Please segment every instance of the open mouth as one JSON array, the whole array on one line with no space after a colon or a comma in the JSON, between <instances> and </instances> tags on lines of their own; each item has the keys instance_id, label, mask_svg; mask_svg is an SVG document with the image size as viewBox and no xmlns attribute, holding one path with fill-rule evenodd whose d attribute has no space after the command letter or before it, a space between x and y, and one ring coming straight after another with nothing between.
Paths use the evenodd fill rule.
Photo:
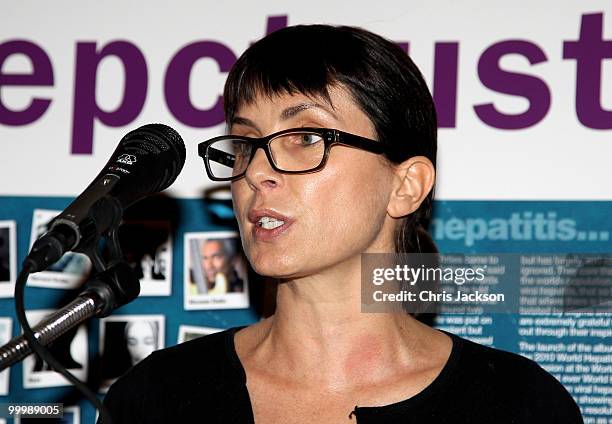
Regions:
<instances>
[{"instance_id":1,"label":"open mouth","mask_svg":"<svg viewBox=\"0 0 612 424\"><path fill-rule=\"evenodd\" d=\"M266 216L262 216L257 222L257 226L258 226L265 229L271 230L279 227L283 225L285 222L272 217Z\"/></svg>"},{"instance_id":2,"label":"open mouth","mask_svg":"<svg viewBox=\"0 0 612 424\"><path fill-rule=\"evenodd\" d=\"M272 209L263 208L259 209L251 209L248 214L248 219L253 225L252 230L252 234L255 240L265 242L274 240L278 237L287 232L295 221L295 219L284 215Z\"/></svg>"}]
</instances>

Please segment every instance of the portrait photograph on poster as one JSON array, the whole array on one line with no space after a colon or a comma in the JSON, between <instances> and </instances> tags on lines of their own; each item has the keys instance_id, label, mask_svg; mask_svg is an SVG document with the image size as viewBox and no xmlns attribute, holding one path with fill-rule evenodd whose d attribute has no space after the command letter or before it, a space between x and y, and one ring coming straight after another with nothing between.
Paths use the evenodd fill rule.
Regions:
<instances>
[{"instance_id":1,"label":"portrait photograph on poster","mask_svg":"<svg viewBox=\"0 0 612 424\"><path fill-rule=\"evenodd\" d=\"M23 424L43 422L51 422L55 424L81 424L80 413L80 406L65 406L63 409L63 416L60 418L51 419L31 418L24 419L20 417L16 416L14 420L14 424Z\"/></svg>"},{"instance_id":2,"label":"portrait photograph on poster","mask_svg":"<svg viewBox=\"0 0 612 424\"><path fill-rule=\"evenodd\" d=\"M154 351L165 347L165 315L118 315L100 319L99 343L101 362L101 383L100 391L106 391L113 382L130 368L135 365Z\"/></svg>"},{"instance_id":3,"label":"portrait photograph on poster","mask_svg":"<svg viewBox=\"0 0 612 424\"><path fill-rule=\"evenodd\" d=\"M249 307L247 264L238 233L230 231L186 233L184 241L184 306L185 310L206 309L237 309Z\"/></svg>"},{"instance_id":4,"label":"portrait photograph on poster","mask_svg":"<svg viewBox=\"0 0 612 424\"><path fill-rule=\"evenodd\" d=\"M87 377L88 361L88 351L87 330L85 325L81 325L73 328L51 343L47 347L52 356L57 360L69 371L78 378L83 380ZM28 389L63 386L70 386L71 384L60 374L52 370L49 365L41 359L35 353L25 358L23 362L23 384L24 388ZM55 311L51 310L32 310L26 312L26 316L31 327L33 327L45 317Z\"/></svg>"},{"instance_id":5,"label":"portrait photograph on poster","mask_svg":"<svg viewBox=\"0 0 612 424\"><path fill-rule=\"evenodd\" d=\"M0 317L0 346L2 346L6 343L11 339L12 329L12 319L9 317ZM8 368L1 372L0 373L0 396L4 396L8 395L9 389L10 368Z\"/></svg>"},{"instance_id":6,"label":"portrait photograph on poster","mask_svg":"<svg viewBox=\"0 0 612 424\"><path fill-rule=\"evenodd\" d=\"M91 262L85 254L69 252L63 255L59 260L50 266L44 271L31 274L28 279L28 285L38 287L65 289L73 289L81 286L88 277L91 270ZM35 209L33 215L30 243L30 248L38 238L47 231L49 222L62 211L39 209Z\"/></svg>"},{"instance_id":7,"label":"portrait photograph on poster","mask_svg":"<svg viewBox=\"0 0 612 424\"><path fill-rule=\"evenodd\" d=\"M133 268L141 283L140 296L171 296L172 264L172 242L170 222L166 221L126 221L119 228L119 239L124 258Z\"/></svg>"},{"instance_id":8,"label":"portrait photograph on poster","mask_svg":"<svg viewBox=\"0 0 612 424\"><path fill-rule=\"evenodd\" d=\"M0 221L0 297L13 297L16 277L17 248L16 247L16 225L15 221Z\"/></svg>"},{"instance_id":9,"label":"portrait photograph on poster","mask_svg":"<svg viewBox=\"0 0 612 424\"><path fill-rule=\"evenodd\" d=\"M201 326L183 325L179 326L178 338L177 343L181 343L195 339L204 336L218 332L222 331L225 329L209 327Z\"/></svg>"}]
</instances>

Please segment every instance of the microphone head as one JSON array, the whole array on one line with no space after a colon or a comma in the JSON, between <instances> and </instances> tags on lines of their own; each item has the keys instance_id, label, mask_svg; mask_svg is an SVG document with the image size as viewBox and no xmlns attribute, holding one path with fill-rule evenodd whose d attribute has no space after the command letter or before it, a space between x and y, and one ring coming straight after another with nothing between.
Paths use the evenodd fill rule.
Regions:
<instances>
[{"instance_id":1,"label":"microphone head","mask_svg":"<svg viewBox=\"0 0 612 424\"><path fill-rule=\"evenodd\" d=\"M182 138L174 129L162 124L148 124L130 132L122 139L106 165L90 185L59 215L50 223L48 232L35 244L32 252L28 257L35 270L43 270L62 256L65 251L72 250L89 253L97 238L105 231L117 225L125 208L145 197L166 189L176 180L184 165L186 153Z\"/></svg>"},{"instance_id":2,"label":"microphone head","mask_svg":"<svg viewBox=\"0 0 612 424\"><path fill-rule=\"evenodd\" d=\"M169 187L176 179L184 166L186 155L184 143L177 131L164 124L147 124L130 132L123 137L101 174L113 174L119 177L121 181L112 189L112 195L118 199L124 208L144 197L161 191Z\"/></svg>"}]
</instances>

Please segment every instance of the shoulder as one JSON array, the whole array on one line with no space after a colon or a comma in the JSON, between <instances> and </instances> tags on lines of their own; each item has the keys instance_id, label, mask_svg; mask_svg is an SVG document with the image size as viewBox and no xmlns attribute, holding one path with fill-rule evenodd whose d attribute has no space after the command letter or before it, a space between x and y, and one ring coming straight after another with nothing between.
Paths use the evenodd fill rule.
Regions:
<instances>
[{"instance_id":1,"label":"shoulder","mask_svg":"<svg viewBox=\"0 0 612 424\"><path fill-rule=\"evenodd\" d=\"M529 380L532 384L552 386L565 390L561 384L550 374L534 361L518 354L503 350L479 344L457 336L452 337L459 339L462 346L462 350L461 355L463 366L480 377L480 378L492 380L498 384L520 383Z\"/></svg>"},{"instance_id":2,"label":"shoulder","mask_svg":"<svg viewBox=\"0 0 612 424\"><path fill-rule=\"evenodd\" d=\"M231 359L229 355L228 342L233 329L230 329L207 335L170 347L156 351L128 371L121 379L149 381L153 378L158 381L169 382L173 380L179 380L186 375L192 378L200 374L205 375L209 378L213 375L223 371L229 371L228 366L231 366Z\"/></svg>"},{"instance_id":3,"label":"shoulder","mask_svg":"<svg viewBox=\"0 0 612 424\"><path fill-rule=\"evenodd\" d=\"M580 410L572 397L559 381L534 361L514 353L481 345L452 334L453 341L459 344L459 350L455 378L466 390L466 396L473 392L481 397L477 402L488 402L490 406L507 415L516 417L516 422L561 423L583 423Z\"/></svg>"},{"instance_id":4,"label":"shoulder","mask_svg":"<svg viewBox=\"0 0 612 424\"><path fill-rule=\"evenodd\" d=\"M170 411L176 412L188 407L201 398L210 399L214 393L223 394L233 384L240 381L241 377L232 361L229 343L234 328L208 335L174 346L154 352L129 370L112 385L103 401L117 422L167 422L168 417L162 418Z\"/></svg>"},{"instance_id":5,"label":"shoulder","mask_svg":"<svg viewBox=\"0 0 612 424\"><path fill-rule=\"evenodd\" d=\"M228 345L229 337L233 334L234 328L222 331L204 336L173 346L153 352L147 359L151 362L158 366L163 363L172 363L180 368L187 368L197 364L199 368L204 367L212 361L218 362L227 360L228 356Z\"/></svg>"}]
</instances>

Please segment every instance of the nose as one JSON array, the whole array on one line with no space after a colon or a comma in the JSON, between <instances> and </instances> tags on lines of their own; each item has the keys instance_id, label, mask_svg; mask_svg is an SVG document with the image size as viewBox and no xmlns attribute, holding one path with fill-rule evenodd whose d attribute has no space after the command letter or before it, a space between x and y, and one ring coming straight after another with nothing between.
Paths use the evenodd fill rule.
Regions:
<instances>
[{"instance_id":1,"label":"nose","mask_svg":"<svg viewBox=\"0 0 612 424\"><path fill-rule=\"evenodd\" d=\"M274 170L263 148L257 148L251 161L249 164L245 173L245 179L250 186L255 189L270 188L274 188L280 183L280 179L282 178L278 172Z\"/></svg>"}]
</instances>

